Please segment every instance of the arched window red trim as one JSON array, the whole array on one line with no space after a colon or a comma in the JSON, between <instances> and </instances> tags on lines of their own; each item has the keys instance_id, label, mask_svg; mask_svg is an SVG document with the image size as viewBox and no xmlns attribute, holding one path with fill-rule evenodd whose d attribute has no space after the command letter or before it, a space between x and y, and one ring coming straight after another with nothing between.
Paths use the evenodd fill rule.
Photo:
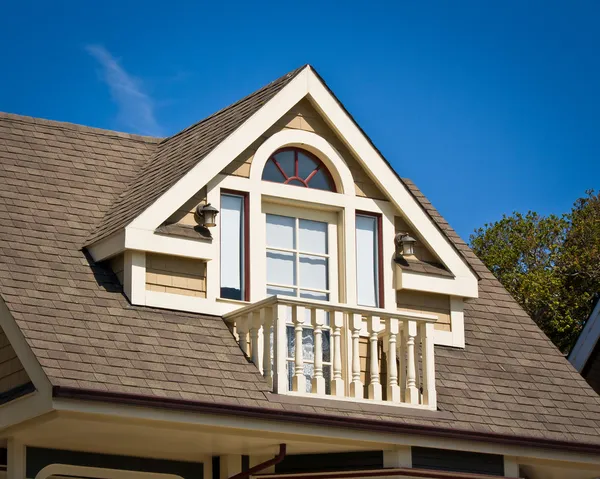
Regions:
<instances>
[{"instance_id":1,"label":"arched window red trim","mask_svg":"<svg viewBox=\"0 0 600 479\"><path fill-rule=\"evenodd\" d=\"M311 188L310 182L319 172L323 172L328 188L325 190L336 192L336 188L331 174L327 168L321 160L311 153L303 149L292 147L286 147L278 150L272 154L267 163L272 162L281 174L281 181L277 181L264 178L263 172L263 180L275 182L279 182L285 184L291 184L295 186L302 186L307 188ZM292 177L287 173L277 160L277 156L281 153L292 151L294 154L294 171ZM317 165L306 177L300 177L299 172L299 165L301 158L300 154L304 155L312 160Z\"/></svg>"}]
</instances>

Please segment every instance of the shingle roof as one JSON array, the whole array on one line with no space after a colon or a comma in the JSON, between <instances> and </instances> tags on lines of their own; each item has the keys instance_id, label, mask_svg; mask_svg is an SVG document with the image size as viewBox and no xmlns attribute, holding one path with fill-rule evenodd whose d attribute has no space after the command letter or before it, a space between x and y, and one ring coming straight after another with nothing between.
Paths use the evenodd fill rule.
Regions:
<instances>
[{"instance_id":1,"label":"shingle roof","mask_svg":"<svg viewBox=\"0 0 600 479\"><path fill-rule=\"evenodd\" d=\"M149 160L113 204L102 221L89 237L86 244L90 244L106 237L126 226L187 173L193 167L248 119L292 80L306 65L283 76L244 98L161 142Z\"/></svg>"},{"instance_id":2,"label":"shingle roof","mask_svg":"<svg viewBox=\"0 0 600 479\"><path fill-rule=\"evenodd\" d=\"M437 384L439 412L426 412L403 408L270 394L256 367L247 360L220 318L129 305L113 273L104 265L95 264L80 248L114 202L139 174L147 160L156 150L158 140L2 113L0 127L0 294L53 385L135 394L244 405L288 411L303 411L350 418L367 418L402 423L560 439L600 444L600 399L409 180L403 182L480 277L480 298L465 303L466 349L436 347Z\"/></svg>"}]
</instances>

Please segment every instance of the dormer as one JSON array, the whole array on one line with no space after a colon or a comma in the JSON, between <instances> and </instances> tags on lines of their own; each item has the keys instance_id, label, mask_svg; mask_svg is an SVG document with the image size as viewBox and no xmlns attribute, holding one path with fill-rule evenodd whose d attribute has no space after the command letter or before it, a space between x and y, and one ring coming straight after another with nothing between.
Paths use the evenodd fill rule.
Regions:
<instances>
[{"instance_id":1,"label":"dormer","mask_svg":"<svg viewBox=\"0 0 600 479\"><path fill-rule=\"evenodd\" d=\"M222 316L244 351L278 393L309 395L353 401L379 401L402 406L436 409L434 344L464 348L463 299L478 297L477 276L394 171L311 67L306 66L200 123L162 142L134 185L119 198L87 246L95 261L110 261L132 304Z\"/></svg>"}]
</instances>

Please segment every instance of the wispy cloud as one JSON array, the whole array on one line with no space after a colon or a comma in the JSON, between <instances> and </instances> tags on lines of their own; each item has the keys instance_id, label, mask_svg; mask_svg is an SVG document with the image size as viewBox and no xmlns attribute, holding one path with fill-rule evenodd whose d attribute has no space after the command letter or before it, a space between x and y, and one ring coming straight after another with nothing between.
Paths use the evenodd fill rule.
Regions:
<instances>
[{"instance_id":1,"label":"wispy cloud","mask_svg":"<svg viewBox=\"0 0 600 479\"><path fill-rule=\"evenodd\" d=\"M140 134L161 136L162 130L156 119L154 111L154 101L144 90L142 81L126 71L116 58L105 48L101 45L88 45L84 48L101 66L103 79L110 88L111 94L119 109L118 119L120 123Z\"/></svg>"}]
</instances>

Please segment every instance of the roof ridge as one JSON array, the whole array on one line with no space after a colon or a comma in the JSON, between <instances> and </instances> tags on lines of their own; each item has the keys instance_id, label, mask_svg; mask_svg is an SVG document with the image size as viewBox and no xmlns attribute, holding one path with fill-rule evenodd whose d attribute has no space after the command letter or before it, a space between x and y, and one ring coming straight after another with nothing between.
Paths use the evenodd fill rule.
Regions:
<instances>
[{"instance_id":1,"label":"roof ridge","mask_svg":"<svg viewBox=\"0 0 600 479\"><path fill-rule=\"evenodd\" d=\"M308 63L283 75L236 101L223 108L220 109L206 117L168 137L162 139L161 144L163 144L191 130L214 117L224 112L241 104L262 91L266 89L275 83L288 79L290 79L294 77L304 69L311 66Z\"/></svg>"},{"instance_id":2,"label":"roof ridge","mask_svg":"<svg viewBox=\"0 0 600 479\"><path fill-rule=\"evenodd\" d=\"M141 141L147 143L158 143L164 139L160 137L149 136L95 127L76 123L30 116L7 112L0 111L0 120L8 120L25 124L33 124L63 130L80 131L90 133L101 134L105 136Z\"/></svg>"}]
</instances>

